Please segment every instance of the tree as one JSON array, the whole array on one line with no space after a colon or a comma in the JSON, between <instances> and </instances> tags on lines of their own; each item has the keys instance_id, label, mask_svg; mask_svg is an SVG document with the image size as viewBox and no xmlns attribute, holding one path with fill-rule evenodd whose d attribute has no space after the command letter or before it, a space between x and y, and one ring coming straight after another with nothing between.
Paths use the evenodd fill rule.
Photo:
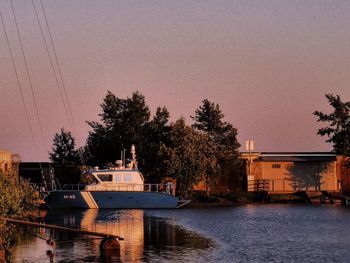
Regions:
<instances>
[{"instance_id":1,"label":"tree","mask_svg":"<svg viewBox=\"0 0 350 263\"><path fill-rule=\"evenodd\" d=\"M224 115L220 109L219 105L209 101L208 99L204 99L201 106L195 111L195 116L190 117L195 121L192 127L199 131L208 135L210 141L214 146L213 154L215 157L218 165L215 168L208 171L206 180L211 184L215 184L217 180L221 180L226 176L240 175L239 170L241 166L238 149L240 145L237 140L237 129L231 124L223 121ZM236 185L236 189L242 187Z\"/></svg>"},{"instance_id":2,"label":"tree","mask_svg":"<svg viewBox=\"0 0 350 263\"><path fill-rule=\"evenodd\" d=\"M87 159L89 164L96 165L105 165L109 163L112 163L119 158L119 153L126 148L134 144L139 147L142 139L142 131L145 124L149 121L150 115L149 109L145 102L145 97L137 91L132 94L131 98L122 99L115 96L112 92L111 93L109 90L101 105L102 113L98 115L101 117L101 122L87 122L93 130L89 134L86 145Z\"/></svg>"},{"instance_id":3,"label":"tree","mask_svg":"<svg viewBox=\"0 0 350 263\"><path fill-rule=\"evenodd\" d=\"M114 162L117 158L116 153L120 153L122 149L120 145L120 141L114 133L107 128L101 124L96 122L89 122L89 124L93 130L89 132L84 151L84 157L87 162L87 164L91 165L95 165L102 166L108 163Z\"/></svg>"},{"instance_id":4,"label":"tree","mask_svg":"<svg viewBox=\"0 0 350 263\"><path fill-rule=\"evenodd\" d=\"M176 185L178 194L186 198L190 198L194 185L204 179L204 177L209 168L216 166L216 161L211 152L213 151L208 136L203 133L199 133L189 126L186 125L184 119L182 118L171 125L171 130L169 136L169 145L167 146L163 144L161 148L162 157L166 165L167 169L166 175L176 179Z\"/></svg>"},{"instance_id":5,"label":"tree","mask_svg":"<svg viewBox=\"0 0 350 263\"><path fill-rule=\"evenodd\" d=\"M75 140L70 131L64 131L66 130L62 127L60 133L56 133L53 139L53 143L52 152L49 152L49 157L51 161L64 164L72 163L76 164L80 163L78 151L75 148Z\"/></svg>"},{"instance_id":6,"label":"tree","mask_svg":"<svg viewBox=\"0 0 350 263\"><path fill-rule=\"evenodd\" d=\"M222 130L225 126L227 124L221 121L224 116L221 111L219 105L209 101L208 99L205 99L202 101L203 105L198 108L195 112L195 117L191 116L191 118L196 122L191 126L196 129L207 133L210 135L215 135L222 132Z\"/></svg>"},{"instance_id":7,"label":"tree","mask_svg":"<svg viewBox=\"0 0 350 263\"><path fill-rule=\"evenodd\" d=\"M350 102L343 102L339 95L327 94L325 96L330 104L333 108L333 110L330 114L326 114L322 112L316 110L313 114L318 117L317 122L323 122L328 123L329 126L321 128L318 130L317 134L328 137L329 138L325 141L333 144L333 149L335 153L344 155L350 157L350 114L349 116L350 108Z\"/></svg>"},{"instance_id":8,"label":"tree","mask_svg":"<svg viewBox=\"0 0 350 263\"><path fill-rule=\"evenodd\" d=\"M143 128L142 135L142 139L140 145L142 150L138 153L139 166L148 181L154 183L159 183L163 178L166 172L166 168L160 152L161 145L169 146L169 139L170 127L168 123L169 113L166 107L158 107L155 115L152 120L145 124Z\"/></svg>"}]
</instances>

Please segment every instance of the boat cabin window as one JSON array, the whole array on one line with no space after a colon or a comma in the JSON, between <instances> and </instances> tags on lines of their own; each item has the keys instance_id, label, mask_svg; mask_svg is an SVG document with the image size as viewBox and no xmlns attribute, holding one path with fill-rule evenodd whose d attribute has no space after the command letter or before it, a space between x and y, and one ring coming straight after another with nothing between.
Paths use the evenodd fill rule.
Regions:
<instances>
[{"instance_id":1,"label":"boat cabin window","mask_svg":"<svg viewBox=\"0 0 350 263\"><path fill-rule=\"evenodd\" d=\"M121 175L119 174L115 174L115 182L121 182Z\"/></svg>"},{"instance_id":2,"label":"boat cabin window","mask_svg":"<svg viewBox=\"0 0 350 263\"><path fill-rule=\"evenodd\" d=\"M103 182L111 182L113 179L113 175L111 174L98 174L98 178Z\"/></svg>"},{"instance_id":3,"label":"boat cabin window","mask_svg":"<svg viewBox=\"0 0 350 263\"><path fill-rule=\"evenodd\" d=\"M123 180L124 178L124 182L132 182L132 175L130 174L125 174Z\"/></svg>"}]
</instances>

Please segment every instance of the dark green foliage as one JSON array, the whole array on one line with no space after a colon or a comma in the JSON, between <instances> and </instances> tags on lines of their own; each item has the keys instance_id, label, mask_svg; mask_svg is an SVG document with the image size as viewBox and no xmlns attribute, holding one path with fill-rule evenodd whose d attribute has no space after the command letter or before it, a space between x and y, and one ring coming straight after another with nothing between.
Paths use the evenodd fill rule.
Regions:
<instances>
[{"instance_id":1,"label":"dark green foliage","mask_svg":"<svg viewBox=\"0 0 350 263\"><path fill-rule=\"evenodd\" d=\"M139 165L140 168L143 172L149 182L155 183L159 183L166 173L166 169L160 151L161 145L169 145L169 139L170 127L168 123L169 114L168 110L164 107L162 108L158 107L155 115L152 120L144 125L142 134L143 136L140 146L141 150L138 155Z\"/></svg>"},{"instance_id":2,"label":"dark green foliage","mask_svg":"<svg viewBox=\"0 0 350 263\"><path fill-rule=\"evenodd\" d=\"M136 146L139 167L148 182L159 183L165 170L160 154L160 148L161 144L167 144L170 129L168 124L169 112L165 107L157 109L155 116L150 121L150 112L148 106L146 105L144 96L138 92L134 92L131 98L123 99L117 97L109 90L102 105L101 103L102 112L99 116L101 117L101 123L95 122L87 122L93 129L89 134L85 150L88 164L93 165L105 166L109 163L113 163L120 158L122 150L126 150L127 156L132 143Z\"/></svg>"},{"instance_id":3,"label":"dark green foliage","mask_svg":"<svg viewBox=\"0 0 350 263\"><path fill-rule=\"evenodd\" d=\"M207 135L202 133L197 132L191 127L186 125L184 119L181 118L172 125L169 138L169 146L162 145L161 151L163 160L165 160L167 171L167 175L176 179L177 185L177 190L178 194L188 198L191 196L194 184L204 179L204 177L208 170L213 169L217 165L214 155L212 155L213 147Z\"/></svg>"},{"instance_id":4,"label":"dark green foliage","mask_svg":"<svg viewBox=\"0 0 350 263\"><path fill-rule=\"evenodd\" d=\"M8 217L17 218L21 216L26 212L33 210L34 206L33 201L38 198L37 191L33 186L31 186L27 180L21 180L19 183L17 176L13 173L8 173L4 174L0 169L0 217Z\"/></svg>"},{"instance_id":5,"label":"dark green foliage","mask_svg":"<svg viewBox=\"0 0 350 263\"><path fill-rule=\"evenodd\" d=\"M27 180L23 180L19 181L16 173L11 172L3 173L0 169L0 243L6 251L6 258L8 262L11 262L11 255L20 237L17 230L14 226L9 224L5 224L5 221L1 218L9 218L20 219L25 216L29 212L34 210L34 202L39 196L37 191Z\"/></svg>"},{"instance_id":6,"label":"dark green foliage","mask_svg":"<svg viewBox=\"0 0 350 263\"><path fill-rule=\"evenodd\" d=\"M217 166L212 169L207 171L206 176L206 181L211 185L215 185L219 181L223 181L226 177L236 176L240 175L241 162L240 162L238 149L240 145L237 140L237 129L232 126L232 124L223 121L224 114L222 113L218 104L215 104L204 98L202 107L201 105L196 111L195 114L192 118L195 122L192 127L203 133L207 134L212 145L212 151L211 153L217 161ZM232 180L231 178L230 182L237 181L239 185L234 187L239 189L240 185L239 180Z\"/></svg>"},{"instance_id":7,"label":"dark green foliage","mask_svg":"<svg viewBox=\"0 0 350 263\"><path fill-rule=\"evenodd\" d=\"M221 111L218 104L215 105L215 104L211 102L207 99L202 100L203 105L198 108L195 112L195 117L190 116L195 122L193 125L194 128L198 130L203 131L211 135L214 135L223 132L223 130L227 124L222 122L222 119L224 116Z\"/></svg>"},{"instance_id":8,"label":"dark green foliage","mask_svg":"<svg viewBox=\"0 0 350 263\"><path fill-rule=\"evenodd\" d=\"M131 145L135 144L138 150L143 137L143 128L150 118L150 114L148 106L146 105L144 96L138 92L134 92L131 98L121 99L116 96L111 92L109 90L101 105L102 111L100 115L102 123L94 122L87 122L93 130L89 134L86 146L86 155L88 164L95 165L105 165L108 163L113 163L120 158L121 151L124 149L128 150Z\"/></svg>"},{"instance_id":9,"label":"dark green foliage","mask_svg":"<svg viewBox=\"0 0 350 263\"><path fill-rule=\"evenodd\" d=\"M224 146L230 150L235 151L241 146L236 139L237 133L237 129L232 126L232 124L223 121L224 115L221 111L219 105L213 103L206 99L202 100L203 105L198 108L195 112L195 116L190 117L196 122L191 126L195 129L206 133L211 137L218 146Z\"/></svg>"},{"instance_id":10,"label":"dark green foliage","mask_svg":"<svg viewBox=\"0 0 350 263\"><path fill-rule=\"evenodd\" d=\"M52 152L49 152L49 156L50 160L57 163L68 164L79 164L80 162L79 154L77 150L75 148L75 140L70 131L66 131L62 127L60 133L56 133L53 139L53 143Z\"/></svg>"},{"instance_id":11,"label":"dark green foliage","mask_svg":"<svg viewBox=\"0 0 350 263\"><path fill-rule=\"evenodd\" d=\"M102 166L108 163L115 162L115 160L120 158L120 151L122 150L120 138L114 138L116 137L112 130L111 132L105 127L103 125L96 122L91 122L87 123L92 127L93 130L89 132L89 133L85 147L84 154L85 152L85 159L88 165L94 165Z\"/></svg>"},{"instance_id":12,"label":"dark green foliage","mask_svg":"<svg viewBox=\"0 0 350 263\"><path fill-rule=\"evenodd\" d=\"M327 94L325 96L330 104L333 108L333 112L329 114L321 113L323 112L315 111L313 114L318 117L317 122L323 122L328 123L329 127L324 127L318 130L317 134L328 137L329 139L325 141L333 144L334 153L341 154L346 156L350 156L350 114L349 116L350 108L350 102L342 102L339 95Z\"/></svg>"},{"instance_id":13,"label":"dark green foliage","mask_svg":"<svg viewBox=\"0 0 350 263\"><path fill-rule=\"evenodd\" d=\"M123 99L117 97L109 90L101 105L102 110L100 122L88 122L92 130L89 134L85 149L86 157L89 165L95 165L104 166L120 158L120 154L123 149L128 150L133 143L136 147L139 167L148 182L158 183L165 177L171 177L177 179L177 189L180 194L186 196L190 195L194 184L200 181L206 180L208 185L221 174L231 171L237 161L237 157L239 144L236 139L237 131L231 124L222 121L223 115L217 105L205 100L202 108L196 112L194 128L186 125L182 118L171 125L168 124L169 114L168 109L158 107L155 115L150 121L150 112L143 95L138 92L134 92L131 98Z\"/></svg>"}]
</instances>

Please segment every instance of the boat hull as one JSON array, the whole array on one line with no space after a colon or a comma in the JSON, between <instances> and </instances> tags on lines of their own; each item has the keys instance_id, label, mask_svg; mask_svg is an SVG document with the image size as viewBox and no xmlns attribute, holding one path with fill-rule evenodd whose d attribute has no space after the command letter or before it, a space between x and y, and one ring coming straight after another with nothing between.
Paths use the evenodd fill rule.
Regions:
<instances>
[{"instance_id":1,"label":"boat hull","mask_svg":"<svg viewBox=\"0 0 350 263\"><path fill-rule=\"evenodd\" d=\"M75 191L64 190L58 191L50 192L45 200L47 205L52 208L99 208L122 209L153 209L176 208L179 201L178 197L156 192L151 192L115 191L81 191L77 190Z\"/></svg>"}]
</instances>

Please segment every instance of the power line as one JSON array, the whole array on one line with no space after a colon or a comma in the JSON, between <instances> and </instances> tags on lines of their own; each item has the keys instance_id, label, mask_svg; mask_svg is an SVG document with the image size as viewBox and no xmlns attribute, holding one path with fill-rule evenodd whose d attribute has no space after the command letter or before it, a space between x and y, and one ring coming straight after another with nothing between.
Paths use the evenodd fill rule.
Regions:
<instances>
[{"instance_id":1,"label":"power line","mask_svg":"<svg viewBox=\"0 0 350 263\"><path fill-rule=\"evenodd\" d=\"M80 141L80 135L76 127L76 126L70 103L69 98L67 94L66 87L62 72L60 63L57 54L56 49L51 32L46 13L42 0L40 0L42 12L44 16L45 23L49 37L56 64L60 78L63 92L65 97L65 100L64 100L57 77L48 46L43 30L41 24L37 10L35 5L34 0L32 0L33 7L37 18L40 29L45 45L50 61L51 66L54 73L58 88L60 89L61 98L64 105L67 113L67 110L66 105L67 103L68 111L68 118L72 127L74 132L77 136L78 143L81 144ZM85 163L84 158L80 150L78 150L82 163Z\"/></svg>"},{"instance_id":2,"label":"power line","mask_svg":"<svg viewBox=\"0 0 350 263\"><path fill-rule=\"evenodd\" d=\"M14 58L9 40L5 24L1 13L0 11L0 16L7 44L11 59L14 70L15 75L17 83L18 88L20 92L21 98L23 104L26 117L32 140L35 147L36 149L36 143L32 126L31 124L27 106L24 97L22 87L20 82L18 73Z\"/></svg>"},{"instance_id":3,"label":"power line","mask_svg":"<svg viewBox=\"0 0 350 263\"><path fill-rule=\"evenodd\" d=\"M52 47L53 52L60 78L62 85L63 90L68 107L71 120L72 120L73 128L73 129L76 134L78 133L76 127L73 114L72 113L71 107L68 95L67 94L65 83L62 72L60 64L58 58L55 45L53 39L48 21L45 9L42 0L40 0L42 11L44 15L44 18L47 29Z\"/></svg>"},{"instance_id":4,"label":"power line","mask_svg":"<svg viewBox=\"0 0 350 263\"><path fill-rule=\"evenodd\" d=\"M35 112L37 117L42 138L45 148L46 149L48 148L46 143L45 136L41 121L37 103L35 94L32 82L30 75L29 69L26 56L25 54L21 36L19 29L19 28L12 0L10 0L12 12L14 17L15 24L20 45L24 62L25 67L28 79L31 92L33 101L34 102Z\"/></svg>"},{"instance_id":5,"label":"power line","mask_svg":"<svg viewBox=\"0 0 350 263\"><path fill-rule=\"evenodd\" d=\"M43 30L39 17L34 1L35 0L32 0L33 7L36 15L37 20L42 37L47 53L52 70L54 75L57 86L58 87L62 102L65 109L66 114L68 118L69 125L72 126L73 126L73 122L72 122L70 117L69 110L66 105L62 91L57 74L54 66L53 62L48 45Z\"/></svg>"}]
</instances>

